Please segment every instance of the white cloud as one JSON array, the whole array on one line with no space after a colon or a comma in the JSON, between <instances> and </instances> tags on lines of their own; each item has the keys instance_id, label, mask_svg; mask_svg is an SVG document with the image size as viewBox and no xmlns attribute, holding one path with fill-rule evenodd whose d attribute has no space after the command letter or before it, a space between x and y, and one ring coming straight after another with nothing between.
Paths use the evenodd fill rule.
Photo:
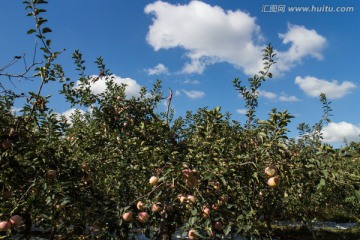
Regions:
<instances>
[{"instance_id":1,"label":"white cloud","mask_svg":"<svg viewBox=\"0 0 360 240\"><path fill-rule=\"evenodd\" d=\"M236 112L240 114L245 115L247 111L247 109L236 109Z\"/></svg>"},{"instance_id":2,"label":"white cloud","mask_svg":"<svg viewBox=\"0 0 360 240\"><path fill-rule=\"evenodd\" d=\"M207 65L219 62L228 62L239 68L243 68L245 72L250 73L257 72L261 63L261 51L262 46L257 46L255 42L261 38L260 28L255 22L255 18L246 13L239 10L235 11L225 11L221 8L217 6L211 6L201 1L192 1L185 5L174 5L161 1L157 1L146 6L145 13L154 15L153 24L150 26L147 38L148 43L156 50L180 47L186 49L186 55L190 60L183 68L183 73L202 73Z\"/></svg>"},{"instance_id":3,"label":"white cloud","mask_svg":"<svg viewBox=\"0 0 360 240\"><path fill-rule=\"evenodd\" d=\"M281 51L277 52L277 63L274 67L275 71L282 72L290 70L295 64L301 62L304 57L310 56L322 61L323 57L322 52L325 47L327 43L326 38L317 33L314 29L310 30L303 26L288 24L288 31L285 33L279 35L280 38L283 39L283 44L290 44L290 48L286 51L282 52Z\"/></svg>"},{"instance_id":4,"label":"white cloud","mask_svg":"<svg viewBox=\"0 0 360 240\"><path fill-rule=\"evenodd\" d=\"M191 91L183 90L181 91L188 97L194 99L201 98L205 96L205 92L201 91L189 90Z\"/></svg>"},{"instance_id":5,"label":"white cloud","mask_svg":"<svg viewBox=\"0 0 360 240\"><path fill-rule=\"evenodd\" d=\"M300 100L295 96L290 96L283 92L282 92L279 97L278 94L271 92L263 90L258 90L259 96L271 100L277 100L283 102L295 102Z\"/></svg>"},{"instance_id":6,"label":"white cloud","mask_svg":"<svg viewBox=\"0 0 360 240\"><path fill-rule=\"evenodd\" d=\"M182 83L187 84L197 85L201 83L200 82L199 80L193 80L187 79Z\"/></svg>"},{"instance_id":7,"label":"white cloud","mask_svg":"<svg viewBox=\"0 0 360 240\"><path fill-rule=\"evenodd\" d=\"M260 90L258 91L260 96L268 99L272 99L272 100L277 98L277 94L263 90Z\"/></svg>"},{"instance_id":8,"label":"white cloud","mask_svg":"<svg viewBox=\"0 0 360 240\"><path fill-rule=\"evenodd\" d=\"M336 123L332 122L325 126L322 131L323 135L323 140L326 142L330 143L337 142L341 142L345 139L348 141L359 141L360 139L359 134L360 136L360 127L343 121L343 122Z\"/></svg>"},{"instance_id":9,"label":"white cloud","mask_svg":"<svg viewBox=\"0 0 360 240\"><path fill-rule=\"evenodd\" d=\"M322 93L326 94L327 98L332 99L338 99L343 97L347 94L349 94L352 89L356 88L356 85L351 82L347 81L345 81L340 84L336 80L328 81L323 79L319 79L315 77L310 76L306 76L305 78L298 76L295 79L295 83L308 95L313 97L317 97Z\"/></svg>"},{"instance_id":10,"label":"white cloud","mask_svg":"<svg viewBox=\"0 0 360 240\"><path fill-rule=\"evenodd\" d=\"M149 29L147 36L147 42L157 51L161 49L182 48L186 51L185 56L190 60L183 66L182 73L202 73L208 65L220 62L227 62L235 67L243 70L246 74L251 75L258 72L263 67L262 62L262 50L265 46L263 42L264 38L260 30L260 26L256 23L256 19L249 14L241 10L227 11L218 6L212 6L201 1L191 1L187 4L181 5L180 4L174 5L161 1L157 1L149 4L145 7L145 13L154 15L153 22ZM286 51L276 51L279 59L273 70L274 73L281 74L285 71L289 71L292 67L301 62L304 57L311 56L319 60L323 58L322 51L326 44L326 39L314 30L310 30L302 26L288 24L288 32L279 35L284 44L289 44L289 49Z\"/></svg>"},{"instance_id":11,"label":"white cloud","mask_svg":"<svg viewBox=\"0 0 360 240\"><path fill-rule=\"evenodd\" d=\"M153 68L150 68L145 70L148 74L149 75L156 75L165 74L169 74L168 68L164 65L160 63L158 64Z\"/></svg>"},{"instance_id":12,"label":"white cloud","mask_svg":"<svg viewBox=\"0 0 360 240\"><path fill-rule=\"evenodd\" d=\"M129 98L139 96L139 93L141 89L141 87L137 82L137 81L130 78L122 78L118 76L114 75L112 75L114 83L119 84L126 84L125 93L128 99ZM91 91L95 94L99 94L105 91L106 89L106 79L105 77L101 77L96 81L91 81ZM79 86L80 82L78 81L75 86ZM91 76L94 79L99 77L97 76Z\"/></svg>"},{"instance_id":13,"label":"white cloud","mask_svg":"<svg viewBox=\"0 0 360 240\"><path fill-rule=\"evenodd\" d=\"M282 93L282 94L279 98L280 101L285 102L296 102L300 100L295 96L290 96L284 93Z\"/></svg>"}]
</instances>

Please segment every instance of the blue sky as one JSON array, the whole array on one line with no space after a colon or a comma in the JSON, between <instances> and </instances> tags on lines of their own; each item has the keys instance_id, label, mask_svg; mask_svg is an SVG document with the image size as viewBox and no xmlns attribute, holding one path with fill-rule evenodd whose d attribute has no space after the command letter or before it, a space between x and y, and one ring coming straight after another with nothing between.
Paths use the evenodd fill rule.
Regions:
<instances>
[{"instance_id":1,"label":"blue sky","mask_svg":"<svg viewBox=\"0 0 360 240\"><path fill-rule=\"evenodd\" d=\"M359 18L360 2L356 0L308 0L304 1L278 0L209 0L199 1L179 0L175 1L125 0L75 0L50 1L45 7L48 11L45 15L53 31L49 36L52 40L54 49L67 49L59 59L69 77L76 78L71 56L75 49L80 49L88 63L87 74L92 75L98 74L96 67L93 63L98 56L102 56L113 74L117 76L118 81L130 84L126 92L132 96L142 86L151 87L156 79L162 79L165 96L169 87L174 93L172 105L177 116L184 116L185 111L207 106L211 108L221 106L223 111L231 112L234 119L245 123L244 103L232 85L232 80L237 77L244 81L261 68L261 49L270 42L278 53L278 62L273 69L274 78L264 83L260 91L259 118L265 119L269 111L274 107L282 111L287 109L296 117L290 125L290 136L297 137L296 126L302 122L313 124L319 120L322 114L321 107L318 96L320 92L325 92L332 103L333 112L332 123L324 129L324 136L326 141L337 146L343 142L344 136L349 140L360 140L359 81L358 69L360 65L360 61L357 55L360 51L360 25ZM34 37L26 35L26 31L34 25L32 19L26 15L22 1L2 0L0 4L0 66L4 66L13 56L25 54L30 62L34 46ZM55 112L66 113L71 107L57 96L59 85L50 84L45 91L53 96ZM353 7L353 12L290 12L291 7L314 7L319 11L325 8ZM13 80L17 90L22 91L36 89L38 83ZM20 71L24 67L20 64L8 70L12 72ZM102 91L101 83L93 87L93 91ZM2 84L8 84L8 80L0 77ZM277 8L275 12L270 12L272 8ZM285 12L277 11L283 7Z\"/></svg>"}]
</instances>

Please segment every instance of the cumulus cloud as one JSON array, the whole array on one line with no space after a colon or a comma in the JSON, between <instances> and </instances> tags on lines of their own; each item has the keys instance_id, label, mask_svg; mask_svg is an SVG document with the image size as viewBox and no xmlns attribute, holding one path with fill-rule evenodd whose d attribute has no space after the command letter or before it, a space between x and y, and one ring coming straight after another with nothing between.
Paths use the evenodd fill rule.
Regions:
<instances>
[{"instance_id":1,"label":"cumulus cloud","mask_svg":"<svg viewBox=\"0 0 360 240\"><path fill-rule=\"evenodd\" d=\"M273 100L277 98L277 94L275 94L275 93L263 90L259 90L258 92L260 97L263 97L267 99L271 99Z\"/></svg>"},{"instance_id":2,"label":"cumulus cloud","mask_svg":"<svg viewBox=\"0 0 360 240\"><path fill-rule=\"evenodd\" d=\"M146 6L145 13L154 15L153 23L150 27L147 36L147 42L157 51L161 49L168 49L178 47L184 48L190 61L186 63L183 69L183 73L202 73L207 65L225 61L230 63L239 68L243 68L248 73L258 71L261 61L261 51L262 46L257 46L255 42L261 38L260 28L255 22L255 18L246 13L239 10L235 11L225 11L221 8L217 6L211 6L201 1L192 1L185 5L174 5L161 1L157 1Z\"/></svg>"},{"instance_id":3,"label":"cumulus cloud","mask_svg":"<svg viewBox=\"0 0 360 240\"><path fill-rule=\"evenodd\" d=\"M236 112L240 114L245 115L247 111L247 109L236 109Z\"/></svg>"},{"instance_id":4,"label":"cumulus cloud","mask_svg":"<svg viewBox=\"0 0 360 240\"><path fill-rule=\"evenodd\" d=\"M360 136L360 127L343 121L338 123L332 122L325 126L322 131L323 135L323 139L324 141L329 143L340 142L344 140L345 139L348 141L359 141L360 139L359 134Z\"/></svg>"},{"instance_id":5,"label":"cumulus cloud","mask_svg":"<svg viewBox=\"0 0 360 240\"><path fill-rule=\"evenodd\" d=\"M191 1L187 4L181 5L180 4L174 5L161 1L157 1L149 4L145 7L145 13L154 15L153 22L149 29L147 36L147 42L157 51L161 49L182 48L186 51L185 55L189 61L185 64L182 70L183 73L202 73L208 65L214 64L220 62L226 62L243 71L249 75L256 73L262 68L262 50L265 46L260 28L256 21L255 17L241 10L230 10L226 11L218 6L212 6L201 1ZM279 74L289 70L307 56L314 57L319 60L323 58L322 51L326 44L326 39L314 30L310 30L302 26L288 24L288 32L279 35L284 44L288 44L290 48L286 51L276 51L279 57L278 64L275 65L274 72Z\"/></svg>"},{"instance_id":6,"label":"cumulus cloud","mask_svg":"<svg viewBox=\"0 0 360 240\"><path fill-rule=\"evenodd\" d=\"M194 99L201 98L205 96L205 92L201 91L192 90L186 91L188 90L182 90L183 93L188 97L192 99Z\"/></svg>"},{"instance_id":7,"label":"cumulus cloud","mask_svg":"<svg viewBox=\"0 0 360 240\"><path fill-rule=\"evenodd\" d=\"M128 98L139 96L139 93L141 89L141 87L137 82L136 80L129 78L124 78L114 75L112 75L114 83L119 84L126 84L125 93ZM99 94L105 91L107 87L106 84L106 80L104 77L100 77L97 81L92 81L91 86L91 91L95 94ZM98 76L91 76L91 78L98 78ZM79 80L76 84L77 87L80 83Z\"/></svg>"},{"instance_id":8,"label":"cumulus cloud","mask_svg":"<svg viewBox=\"0 0 360 240\"><path fill-rule=\"evenodd\" d=\"M304 57L309 56L313 57L319 60L323 59L322 51L326 46L327 42L326 38L322 36L313 29L308 29L303 26L295 25L288 23L288 32L278 35L282 39L283 44L291 44L288 50L283 52L279 51L277 53L277 63L274 67L276 71L282 72L290 70L295 64L301 62Z\"/></svg>"},{"instance_id":9,"label":"cumulus cloud","mask_svg":"<svg viewBox=\"0 0 360 240\"><path fill-rule=\"evenodd\" d=\"M279 101L286 102L294 102L301 101L295 96L290 96L284 93L283 92L281 96L279 96Z\"/></svg>"},{"instance_id":10,"label":"cumulus cloud","mask_svg":"<svg viewBox=\"0 0 360 240\"><path fill-rule=\"evenodd\" d=\"M295 96L290 96L285 93L282 92L280 95L280 97L278 94L271 92L263 90L259 90L258 92L260 97L263 97L270 100L277 100L283 102L295 102L300 100Z\"/></svg>"},{"instance_id":11,"label":"cumulus cloud","mask_svg":"<svg viewBox=\"0 0 360 240\"><path fill-rule=\"evenodd\" d=\"M148 74L149 75L156 75L165 74L169 74L168 68L164 65L160 63L158 64L153 68L150 68L145 70Z\"/></svg>"},{"instance_id":12,"label":"cumulus cloud","mask_svg":"<svg viewBox=\"0 0 360 240\"><path fill-rule=\"evenodd\" d=\"M309 76L304 77L297 76L295 79L295 83L308 95L313 97L317 97L322 93L326 94L327 98L332 99L338 99L343 97L348 94L349 94L352 89L356 88L356 85L354 83L347 81L340 83L339 84L337 80L328 81L323 79L319 79L315 77Z\"/></svg>"},{"instance_id":13,"label":"cumulus cloud","mask_svg":"<svg viewBox=\"0 0 360 240\"><path fill-rule=\"evenodd\" d=\"M187 79L182 83L187 84L197 85L201 83L200 82L199 80L193 80Z\"/></svg>"}]
</instances>

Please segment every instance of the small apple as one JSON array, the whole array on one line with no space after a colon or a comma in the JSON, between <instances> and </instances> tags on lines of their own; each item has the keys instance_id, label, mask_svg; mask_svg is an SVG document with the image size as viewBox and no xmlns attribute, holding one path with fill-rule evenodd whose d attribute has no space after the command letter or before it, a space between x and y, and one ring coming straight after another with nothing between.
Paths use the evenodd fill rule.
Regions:
<instances>
[{"instance_id":1,"label":"small apple","mask_svg":"<svg viewBox=\"0 0 360 240\"><path fill-rule=\"evenodd\" d=\"M220 206L221 205L226 204L228 201L228 197L225 195L221 195L219 198L218 202Z\"/></svg>"},{"instance_id":2,"label":"small apple","mask_svg":"<svg viewBox=\"0 0 360 240\"><path fill-rule=\"evenodd\" d=\"M85 172L89 172L90 171L90 167L88 163L84 162L84 164L83 162L81 167Z\"/></svg>"},{"instance_id":3,"label":"small apple","mask_svg":"<svg viewBox=\"0 0 360 240\"><path fill-rule=\"evenodd\" d=\"M2 146L3 150L8 150L11 146L12 144L10 139L9 138L5 139L2 143Z\"/></svg>"},{"instance_id":4,"label":"small apple","mask_svg":"<svg viewBox=\"0 0 360 240\"><path fill-rule=\"evenodd\" d=\"M197 239L197 234L196 230L192 229L190 231L189 229L188 235L189 239Z\"/></svg>"},{"instance_id":5,"label":"small apple","mask_svg":"<svg viewBox=\"0 0 360 240\"><path fill-rule=\"evenodd\" d=\"M215 182L213 187L214 187L215 190L220 190L221 188L221 184L219 182Z\"/></svg>"},{"instance_id":6,"label":"small apple","mask_svg":"<svg viewBox=\"0 0 360 240\"><path fill-rule=\"evenodd\" d=\"M190 203L192 204L195 203L196 199L193 195L189 195L188 194L187 199L189 202Z\"/></svg>"},{"instance_id":7,"label":"small apple","mask_svg":"<svg viewBox=\"0 0 360 240\"><path fill-rule=\"evenodd\" d=\"M11 223L7 221L3 221L1 222L0 223L0 231L8 231L11 227Z\"/></svg>"},{"instance_id":8,"label":"small apple","mask_svg":"<svg viewBox=\"0 0 360 240\"><path fill-rule=\"evenodd\" d=\"M138 201L136 205L138 210L142 211L145 207L145 205L142 201Z\"/></svg>"},{"instance_id":9,"label":"small apple","mask_svg":"<svg viewBox=\"0 0 360 240\"><path fill-rule=\"evenodd\" d=\"M269 166L267 167L266 167L264 171L267 176L272 177L276 176L278 172L277 168L273 166Z\"/></svg>"},{"instance_id":10,"label":"small apple","mask_svg":"<svg viewBox=\"0 0 360 240\"><path fill-rule=\"evenodd\" d=\"M157 185L158 181L159 181L158 177L154 176L152 176L149 180L150 185L154 186Z\"/></svg>"},{"instance_id":11,"label":"small apple","mask_svg":"<svg viewBox=\"0 0 360 240\"><path fill-rule=\"evenodd\" d=\"M22 217L18 215L14 215L10 218L9 222L13 225L17 227L22 225L24 223Z\"/></svg>"},{"instance_id":12,"label":"small apple","mask_svg":"<svg viewBox=\"0 0 360 240\"><path fill-rule=\"evenodd\" d=\"M56 170L48 170L46 176L47 174L47 178L50 180L53 180L57 175L57 174Z\"/></svg>"},{"instance_id":13,"label":"small apple","mask_svg":"<svg viewBox=\"0 0 360 240\"><path fill-rule=\"evenodd\" d=\"M187 198L185 195L181 194L177 196L179 197L178 198L181 203L185 202L185 201Z\"/></svg>"},{"instance_id":14,"label":"small apple","mask_svg":"<svg viewBox=\"0 0 360 240\"><path fill-rule=\"evenodd\" d=\"M58 204L57 206L56 204L56 208L59 210L61 210L65 208L65 205Z\"/></svg>"},{"instance_id":15,"label":"small apple","mask_svg":"<svg viewBox=\"0 0 360 240\"><path fill-rule=\"evenodd\" d=\"M217 204L213 204L212 206L212 210L217 211L219 209L219 205Z\"/></svg>"},{"instance_id":16,"label":"small apple","mask_svg":"<svg viewBox=\"0 0 360 240\"><path fill-rule=\"evenodd\" d=\"M137 214L139 215L138 216L137 218L139 222L143 223L147 222L149 218L149 214L146 212L141 212Z\"/></svg>"},{"instance_id":17,"label":"small apple","mask_svg":"<svg viewBox=\"0 0 360 240\"><path fill-rule=\"evenodd\" d=\"M163 208L161 203L160 202L156 202L158 203L153 204L151 210L152 208L152 212L160 212Z\"/></svg>"},{"instance_id":18,"label":"small apple","mask_svg":"<svg viewBox=\"0 0 360 240\"><path fill-rule=\"evenodd\" d=\"M214 223L214 229L219 231L223 229L223 224L220 222L218 221Z\"/></svg>"},{"instance_id":19,"label":"small apple","mask_svg":"<svg viewBox=\"0 0 360 240\"><path fill-rule=\"evenodd\" d=\"M100 231L101 227L98 223L94 223L96 224L93 224L92 229L92 231L96 232Z\"/></svg>"},{"instance_id":20,"label":"small apple","mask_svg":"<svg viewBox=\"0 0 360 240\"><path fill-rule=\"evenodd\" d=\"M277 187L279 184L280 180L278 176L274 176L274 177L269 178L267 182L270 187L273 188Z\"/></svg>"},{"instance_id":21,"label":"small apple","mask_svg":"<svg viewBox=\"0 0 360 240\"><path fill-rule=\"evenodd\" d=\"M4 193L2 194L4 199L10 199L12 196L13 195L11 191L6 190L2 192Z\"/></svg>"},{"instance_id":22,"label":"small apple","mask_svg":"<svg viewBox=\"0 0 360 240\"><path fill-rule=\"evenodd\" d=\"M125 221L131 221L133 216L133 213L131 212L127 212L122 215L122 219Z\"/></svg>"},{"instance_id":23,"label":"small apple","mask_svg":"<svg viewBox=\"0 0 360 240\"><path fill-rule=\"evenodd\" d=\"M206 207L203 209L203 217L205 218L209 218L210 216L211 211L210 208Z\"/></svg>"}]
</instances>

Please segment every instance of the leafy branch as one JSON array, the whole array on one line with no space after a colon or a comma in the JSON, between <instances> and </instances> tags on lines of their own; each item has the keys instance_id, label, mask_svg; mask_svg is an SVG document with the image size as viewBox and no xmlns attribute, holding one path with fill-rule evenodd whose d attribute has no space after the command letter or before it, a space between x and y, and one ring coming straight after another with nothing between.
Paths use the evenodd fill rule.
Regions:
<instances>
[{"instance_id":1,"label":"leafy branch","mask_svg":"<svg viewBox=\"0 0 360 240\"><path fill-rule=\"evenodd\" d=\"M272 78L272 74L270 71L271 66L276 63L274 60L274 58L276 55L270 43L266 48L262 50L263 54L263 58L264 64L263 70L259 71L259 74L255 74L253 77L248 79L250 85L250 89L243 85L242 85L241 81L237 78L232 81L235 87L239 92L242 96L246 103L245 104L247 111L246 115L248 118L246 126L249 129L254 119L255 115L255 110L258 105L259 94L258 90L261 85L263 81L265 81L267 77Z\"/></svg>"}]
</instances>

